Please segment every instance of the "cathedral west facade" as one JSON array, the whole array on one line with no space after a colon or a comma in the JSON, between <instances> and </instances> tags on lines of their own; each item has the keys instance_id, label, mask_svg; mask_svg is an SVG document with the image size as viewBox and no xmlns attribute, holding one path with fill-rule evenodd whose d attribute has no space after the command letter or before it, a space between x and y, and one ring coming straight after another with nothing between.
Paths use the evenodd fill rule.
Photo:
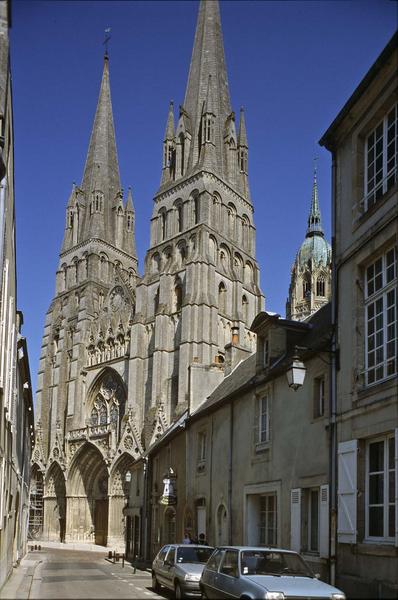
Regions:
<instances>
[{"instance_id":1,"label":"cathedral west facade","mask_svg":"<svg viewBox=\"0 0 398 600\"><path fill-rule=\"evenodd\" d=\"M148 448L185 411L194 411L218 385L232 365L227 362L248 355L255 350L255 335L248 328L263 304L255 253L255 230L248 178L248 147L243 109L237 123L230 102L218 2L203 0L200 7L185 98L175 123L174 106L170 105L163 144L162 182L154 198L149 250L146 254L143 277L139 276L134 236L135 216L131 191L124 200L119 172L109 84L109 59L105 56L101 87L81 185L74 185L67 205L65 231L56 278L56 294L46 315L37 387L37 436L33 459L33 489L31 525L43 539L86 542L124 547L124 508L133 469Z\"/></svg>"}]
</instances>

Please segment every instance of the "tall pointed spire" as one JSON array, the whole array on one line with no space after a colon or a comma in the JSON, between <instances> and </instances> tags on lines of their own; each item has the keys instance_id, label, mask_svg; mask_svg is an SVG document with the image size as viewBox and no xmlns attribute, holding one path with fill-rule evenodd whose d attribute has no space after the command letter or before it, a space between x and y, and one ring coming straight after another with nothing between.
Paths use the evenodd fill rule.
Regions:
<instances>
[{"instance_id":1,"label":"tall pointed spire","mask_svg":"<svg viewBox=\"0 0 398 600\"><path fill-rule=\"evenodd\" d=\"M240 121L239 126L238 141L238 145L243 147L248 148L248 146L246 128L245 122L244 111L243 107L241 107L240 112Z\"/></svg>"},{"instance_id":2,"label":"tall pointed spire","mask_svg":"<svg viewBox=\"0 0 398 600\"><path fill-rule=\"evenodd\" d=\"M217 118L216 123L215 140L217 163L220 175L224 176L225 166L225 159L223 149L223 129L227 118L231 111L230 99L225 61L220 17L219 4L217 0L201 0L187 86L184 103L184 108L190 118L193 130L189 161L189 167L196 166L200 152L199 141L199 133L203 106L206 100L208 89L209 75L211 75L211 91L214 105L212 108Z\"/></svg>"},{"instance_id":3,"label":"tall pointed spire","mask_svg":"<svg viewBox=\"0 0 398 600\"><path fill-rule=\"evenodd\" d=\"M109 58L105 53L102 79L99 97L82 181L81 187L86 194L90 194L95 190L99 190L107 196L106 200L111 203L121 187L115 137L110 90L109 75Z\"/></svg>"},{"instance_id":4,"label":"tall pointed spire","mask_svg":"<svg viewBox=\"0 0 398 600\"><path fill-rule=\"evenodd\" d=\"M314 168L314 172L313 185L311 205L310 212L308 219L308 225L307 230L306 237L310 237L314 235L319 235L323 236L324 234L321 221L321 216L318 199L317 176L317 168L315 162Z\"/></svg>"}]
</instances>

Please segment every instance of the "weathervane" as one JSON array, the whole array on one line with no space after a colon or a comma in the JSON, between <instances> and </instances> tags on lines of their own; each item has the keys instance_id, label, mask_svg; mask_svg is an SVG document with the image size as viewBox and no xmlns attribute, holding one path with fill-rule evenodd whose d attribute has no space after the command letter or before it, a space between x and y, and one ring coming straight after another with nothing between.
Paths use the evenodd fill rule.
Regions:
<instances>
[{"instance_id":1,"label":"weathervane","mask_svg":"<svg viewBox=\"0 0 398 600\"><path fill-rule=\"evenodd\" d=\"M105 47L105 56L108 56L108 43L111 38L110 31L111 33L111 27L104 29L105 37L103 44Z\"/></svg>"}]
</instances>

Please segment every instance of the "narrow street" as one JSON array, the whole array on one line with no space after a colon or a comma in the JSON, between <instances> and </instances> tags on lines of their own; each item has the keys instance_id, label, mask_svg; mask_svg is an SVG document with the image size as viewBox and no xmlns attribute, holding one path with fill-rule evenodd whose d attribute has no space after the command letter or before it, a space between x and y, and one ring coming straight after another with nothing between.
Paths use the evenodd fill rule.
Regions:
<instances>
[{"instance_id":1,"label":"narrow street","mask_svg":"<svg viewBox=\"0 0 398 600\"><path fill-rule=\"evenodd\" d=\"M135 575L131 564L126 562L123 569L121 562L113 564L106 559L107 554L104 548L104 553L68 549L42 548L28 553L0 593L1 599L46 599L83 598L87 599L102 598L127 598L131 599L158 598L171 597L167 592L161 596L153 592L151 585L151 576L149 572L137 569Z\"/></svg>"}]
</instances>

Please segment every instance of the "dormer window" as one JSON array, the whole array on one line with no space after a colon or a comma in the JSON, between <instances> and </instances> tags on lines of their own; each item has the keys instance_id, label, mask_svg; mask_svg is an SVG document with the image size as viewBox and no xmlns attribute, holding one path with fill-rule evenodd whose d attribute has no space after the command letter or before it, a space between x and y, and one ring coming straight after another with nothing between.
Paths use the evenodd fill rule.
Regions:
<instances>
[{"instance_id":1,"label":"dormer window","mask_svg":"<svg viewBox=\"0 0 398 600\"><path fill-rule=\"evenodd\" d=\"M263 363L264 367L268 367L269 365L269 341L268 337L263 340Z\"/></svg>"}]
</instances>

